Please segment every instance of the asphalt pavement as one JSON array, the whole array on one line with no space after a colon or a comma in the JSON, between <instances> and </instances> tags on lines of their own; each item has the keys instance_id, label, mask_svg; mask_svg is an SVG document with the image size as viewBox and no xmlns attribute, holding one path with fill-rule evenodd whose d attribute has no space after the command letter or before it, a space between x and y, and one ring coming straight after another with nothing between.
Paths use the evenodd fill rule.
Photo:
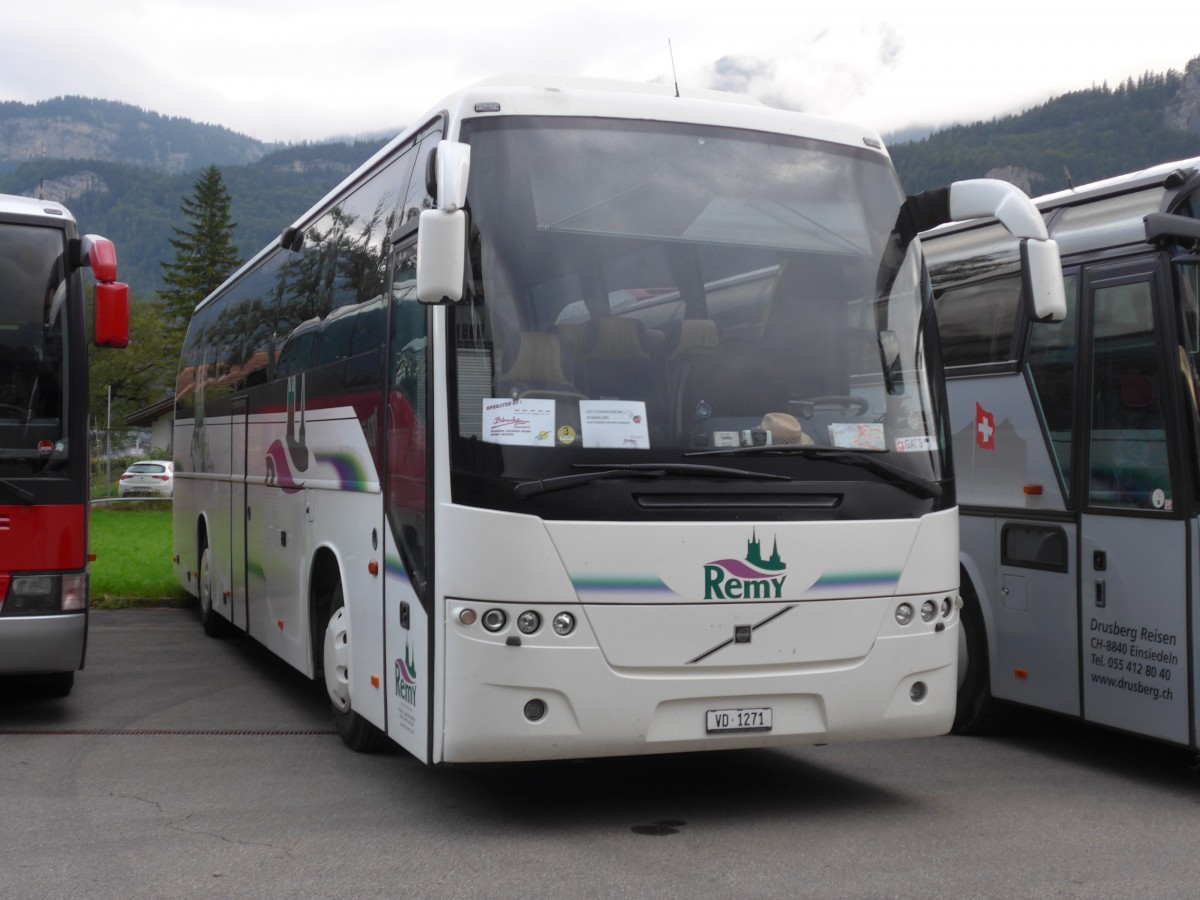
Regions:
<instances>
[{"instance_id":1,"label":"asphalt pavement","mask_svg":"<svg viewBox=\"0 0 1200 900\"><path fill-rule=\"evenodd\" d=\"M333 734L323 691L247 639L208 640L190 609L143 609L93 612L87 665L65 699L36 698L12 682L0 682L0 898L383 897L405 898L742 897L1190 897L1200 883L1200 787L1184 750L1040 716L1026 716L997 736L590 761L428 768L399 751L374 755L353 754Z\"/></svg>"}]
</instances>

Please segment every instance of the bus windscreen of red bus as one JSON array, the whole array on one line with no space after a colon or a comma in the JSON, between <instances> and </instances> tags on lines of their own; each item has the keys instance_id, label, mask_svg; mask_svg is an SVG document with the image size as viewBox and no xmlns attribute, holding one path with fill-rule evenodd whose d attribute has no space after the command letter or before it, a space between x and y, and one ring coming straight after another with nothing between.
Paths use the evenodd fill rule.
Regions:
<instances>
[{"instance_id":1,"label":"bus windscreen of red bus","mask_svg":"<svg viewBox=\"0 0 1200 900\"><path fill-rule=\"evenodd\" d=\"M0 419L0 477L42 476L65 477L67 460L64 430L64 365L68 285L63 264L64 237L60 229L0 223Z\"/></svg>"}]
</instances>

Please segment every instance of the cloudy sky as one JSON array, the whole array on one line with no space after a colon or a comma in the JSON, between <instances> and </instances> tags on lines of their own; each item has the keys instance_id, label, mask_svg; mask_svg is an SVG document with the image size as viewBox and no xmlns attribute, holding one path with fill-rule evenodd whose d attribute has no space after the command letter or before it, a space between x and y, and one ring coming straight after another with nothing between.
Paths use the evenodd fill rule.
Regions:
<instances>
[{"instance_id":1,"label":"cloudy sky","mask_svg":"<svg viewBox=\"0 0 1200 900\"><path fill-rule=\"evenodd\" d=\"M155 112L218 124L266 141L297 141L395 130L450 92L485 77L506 72L554 73L647 81L671 77L670 43L680 84L740 90L773 105L850 119L885 132L919 125L942 125L1016 112L1065 92L1183 67L1200 49L1185 16L1174 25L1161 13L1119 22L1100 12L1109 5L1075 0L1009 0L1002 4L856 0L768 2L764 0L518 0L514 3L464 0L55 0L50 21L44 3L8 0L0 33L0 99L33 102L65 94L124 101Z\"/></svg>"}]
</instances>

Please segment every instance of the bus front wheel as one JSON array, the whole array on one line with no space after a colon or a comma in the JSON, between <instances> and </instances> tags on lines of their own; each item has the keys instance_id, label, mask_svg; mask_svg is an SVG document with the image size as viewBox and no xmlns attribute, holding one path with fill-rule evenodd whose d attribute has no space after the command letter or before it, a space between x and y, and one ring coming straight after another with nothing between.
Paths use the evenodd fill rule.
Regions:
<instances>
[{"instance_id":1,"label":"bus front wheel","mask_svg":"<svg viewBox=\"0 0 1200 900\"><path fill-rule=\"evenodd\" d=\"M227 637L231 631L230 623L213 608L212 569L212 555L206 540L201 543L198 592L200 620L205 634L214 638Z\"/></svg>"},{"instance_id":2,"label":"bus front wheel","mask_svg":"<svg viewBox=\"0 0 1200 900\"><path fill-rule=\"evenodd\" d=\"M998 723L1000 716L999 703L992 696L990 688L990 674L986 630L979 601L964 571L962 575L962 593L963 604L960 616L957 705L952 731L959 734L977 734L985 732Z\"/></svg>"},{"instance_id":3,"label":"bus front wheel","mask_svg":"<svg viewBox=\"0 0 1200 900\"><path fill-rule=\"evenodd\" d=\"M343 742L355 752L374 752L382 749L386 742L384 733L352 709L350 689L350 636L349 619L339 578L330 603L331 614L325 630L323 646L323 670L326 687L330 698L335 726Z\"/></svg>"}]
</instances>

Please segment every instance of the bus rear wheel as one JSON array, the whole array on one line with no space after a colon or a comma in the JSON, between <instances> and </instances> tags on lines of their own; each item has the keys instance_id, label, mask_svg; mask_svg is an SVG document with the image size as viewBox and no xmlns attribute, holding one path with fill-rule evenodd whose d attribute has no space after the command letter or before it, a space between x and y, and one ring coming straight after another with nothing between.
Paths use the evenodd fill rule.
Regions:
<instances>
[{"instance_id":1,"label":"bus rear wheel","mask_svg":"<svg viewBox=\"0 0 1200 900\"><path fill-rule=\"evenodd\" d=\"M330 698L335 727L343 742L352 750L365 753L378 751L386 745L387 737L382 731L353 710L351 703L349 666L350 654L350 636L349 619L339 578L335 585L329 607L331 612L325 631L323 646L323 671L326 688Z\"/></svg>"}]
</instances>

